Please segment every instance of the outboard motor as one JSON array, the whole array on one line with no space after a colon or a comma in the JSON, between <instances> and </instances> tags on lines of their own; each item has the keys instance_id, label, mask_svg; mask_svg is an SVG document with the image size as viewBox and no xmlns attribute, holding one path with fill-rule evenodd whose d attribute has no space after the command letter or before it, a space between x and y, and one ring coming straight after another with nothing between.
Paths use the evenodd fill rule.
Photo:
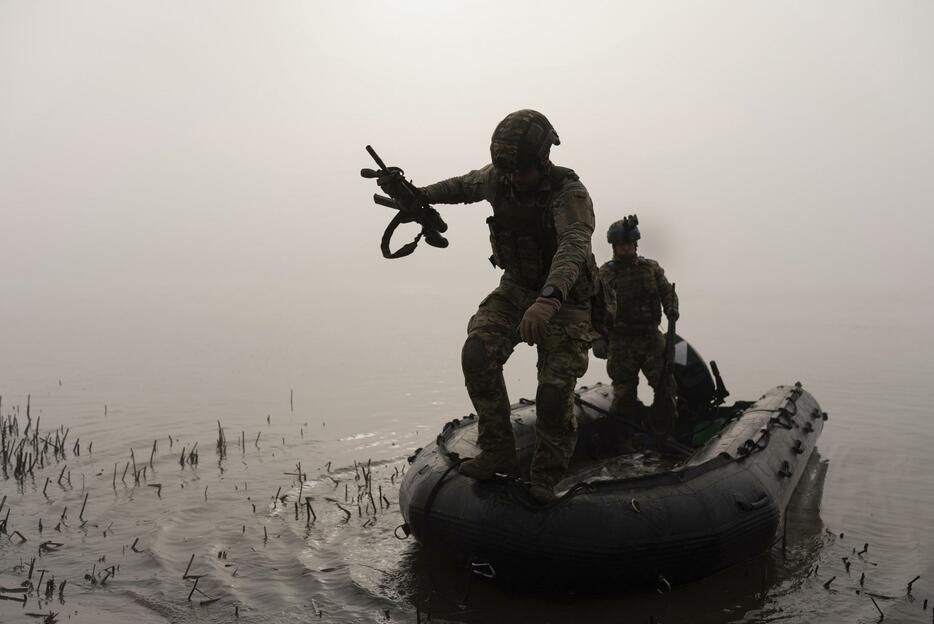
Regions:
<instances>
[{"instance_id":1,"label":"outboard motor","mask_svg":"<svg viewBox=\"0 0 934 624\"><path fill-rule=\"evenodd\" d=\"M689 416L691 420L705 416L711 408L722 403L724 398L729 394L723 386L715 362L710 362L715 371L712 375L705 361L697 351L683 338L676 335L674 354L674 371L678 392L679 413Z\"/></svg>"}]
</instances>

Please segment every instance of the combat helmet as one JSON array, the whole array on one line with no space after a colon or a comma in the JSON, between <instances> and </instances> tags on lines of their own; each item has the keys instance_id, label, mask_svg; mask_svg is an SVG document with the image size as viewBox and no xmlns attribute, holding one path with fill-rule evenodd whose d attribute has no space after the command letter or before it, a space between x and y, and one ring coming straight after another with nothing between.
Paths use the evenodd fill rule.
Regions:
<instances>
[{"instance_id":1,"label":"combat helmet","mask_svg":"<svg viewBox=\"0 0 934 624\"><path fill-rule=\"evenodd\" d=\"M493 133L490 147L492 163L498 170L509 173L537 165L546 165L549 161L551 145L560 145L560 139L548 119L542 113L529 109L522 109L506 116L496 127Z\"/></svg>"},{"instance_id":2,"label":"combat helmet","mask_svg":"<svg viewBox=\"0 0 934 624\"><path fill-rule=\"evenodd\" d=\"M639 240L641 236L638 226L638 219L637 215L630 215L622 219L612 223L607 232L607 241L611 244L619 244L629 242L635 242Z\"/></svg>"}]
</instances>

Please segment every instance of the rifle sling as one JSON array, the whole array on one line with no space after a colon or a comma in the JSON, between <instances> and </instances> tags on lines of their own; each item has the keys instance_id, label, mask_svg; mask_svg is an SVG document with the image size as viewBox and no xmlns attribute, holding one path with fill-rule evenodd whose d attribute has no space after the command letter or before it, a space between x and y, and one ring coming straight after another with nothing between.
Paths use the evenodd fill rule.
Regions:
<instances>
[{"instance_id":1,"label":"rifle sling","mask_svg":"<svg viewBox=\"0 0 934 624\"><path fill-rule=\"evenodd\" d=\"M390 222L385 229L381 239L380 248L385 259L396 259L410 255L415 249L422 236L421 232L415 237L413 241L404 245L394 252L391 251L390 244L392 236L397 227L406 220L402 211L399 211Z\"/></svg>"}]
</instances>

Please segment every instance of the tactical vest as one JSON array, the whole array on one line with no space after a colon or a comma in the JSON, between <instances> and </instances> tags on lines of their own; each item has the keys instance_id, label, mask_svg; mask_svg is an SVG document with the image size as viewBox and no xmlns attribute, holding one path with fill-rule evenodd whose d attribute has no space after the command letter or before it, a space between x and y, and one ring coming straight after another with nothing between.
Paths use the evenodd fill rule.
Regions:
<instances>
[{"instance_id":1,"label":"tactical vest","mask_svg":"<svg viewBox=\"0 0 934 624\"><path fill-rule=\"evenodd\" d=\"M493 254L489 259L494 266L502 268L522 285L533 290L540 290L545 284L557 246L557 237L552 206L556 195L566 180L577 180L578 176L568 168L552 166L550 175L551 189L537 193L530 199L521 202L511 190L508 178L504 177L497 180L495 197L492 203L494 215L486 220L490 231L490 240ZM588 301L593 293L594 266L582 268L581 275L567 299L581 302Z\"/></svg>"},{"instance_id":2,"label":"tactical vest","mask_svg":"<svg viewBox=\"0 0 934 624\"><path fill-rule=\"evenodd\" d=\"M616 295L616 327L644 326L648 328L657 327L661 320L661 300L654 267L642 257L638 257L633 264L624 264L615 260L610 262L611 274L611 286Z\"/></svg>"}]
</instances>

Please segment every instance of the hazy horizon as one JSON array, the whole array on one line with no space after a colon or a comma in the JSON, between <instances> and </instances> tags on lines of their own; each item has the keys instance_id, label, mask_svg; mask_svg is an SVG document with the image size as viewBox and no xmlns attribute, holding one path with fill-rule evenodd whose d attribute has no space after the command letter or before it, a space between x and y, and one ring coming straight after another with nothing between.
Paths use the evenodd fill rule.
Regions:
<instances>
[{"instance_id":1,"label":"hazy horizon","mask_svg":"<svg viewBox=\"0 0 934 624\"><path fill-rule=\"evenodd\" d=\"M609 222L638 212L644 234L640 253L659 259L681 291L684 332L707 341L745 340L710 329L746 321L748 332L812 314L839 323L915 323L930 343L934 175L934 45L931 4L844 2L798 5L727 2L658 4L490 2L246 3L4 2L0 7L0 206L2 217L0 333L6 376L61 376L60 370L166 368L175 359L236 367L248 360L288 357L316 369L336 360L364 375L386 354L366 358L366 347L387 332L412 337L427 327L455 362L467 317L499 278L487 263L486 204L443 207L452 247L443 251L423 247L404 261L384 261L377 246L389 212L370 203L376 185L357 174L371 163L363 148L368 143L422 185L486 164L491 129L508 111L533 106L549 116L563 140L552 159L577 171L593 196L597 222L593 249L601 262L610 256L603 237Z\"/></svg>"}]
</instances>

